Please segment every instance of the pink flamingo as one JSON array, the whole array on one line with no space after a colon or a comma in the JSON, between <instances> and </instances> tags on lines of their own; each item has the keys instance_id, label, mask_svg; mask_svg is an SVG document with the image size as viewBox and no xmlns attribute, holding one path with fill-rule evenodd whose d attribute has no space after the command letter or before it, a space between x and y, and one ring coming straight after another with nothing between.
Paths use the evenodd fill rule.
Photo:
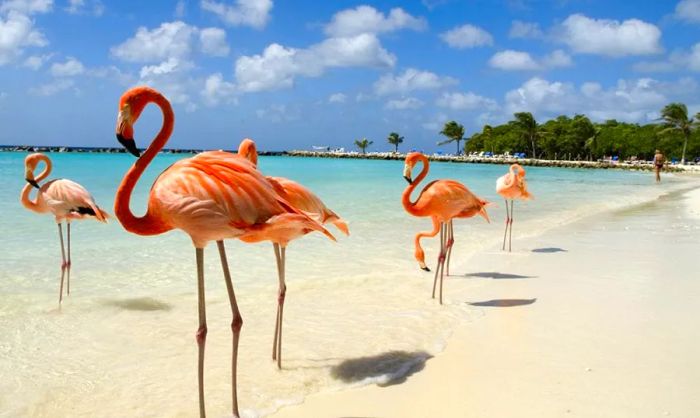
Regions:
<instances>
[{"instance_id":1,"label":"pink flamingo","mask_svg":"<svg viewBox=\"0 0 700 418\"><path fill-rule=\"evenodd\" d=\"M488 222L490 221L485 207L490 203L473 194L465 185L453 180L436 180L427 184L423 189L415 202L411 202L411 194L418 184L427 176L429 169L429 161L423 154L416 152L407 155L405 160L404 177L409 184L402 195L402 203L406 211L413 216L422 217L431 217L433 224L433 231L418 233L415 238L415 256L422 269L429 271L424 261L424 252L420 244L421 237L434 237L440 231L440 251L434 279L432 296L434 299L438 275L440 276L440 287L439 300L442 305L443 274L445 262L445 256L447 255L447 272L449 276L449 259L454 241L453 226L452 222L454 218L469 218L479 214ZM424 165L420 173L413 181L411 176L414 165L420 161Z\"/></svg>"},{"instance_id":2,"label":"pink flamingo","mask_svg":"<svg viewBox=\"0 0 700 418\"><path fill-rule=\"evenodd\" d=\"M271 183L276 192L288 202L297 209L302 211L321 224L332 223L346 235L350 235L347 223L325 205L318 196L302 185L286 178L266 176L267 180ZM289 235L277 237L283 240L272 240L277 263L279 283L277 315L273 343L272 359L277 361L278 368L281 368L281 356L283 309L286 294L285 273L286 249L288 242L301 236L294 231L290 231ZM257 167L258 156L256 146L253 140L246 138L239 144L238 155L246 159Z\"/></svg>"},{"instance_id":3,"label":"pink flamingo","mask_svg":"<svg viewBox=\"0 0 700 418\"><path fill-rule=\"evenodd\" d=\"M138 180L148 165L167 142L173 130L174 115L168 100L157 91L147 87L136 87L127 91L120 99L116 133L118 141L130 152L138 157L140 153L133 138L133 127L147 103L155 103L163 113L163 124L155 139L125 175L115 196L115 215L126 230L139 235L158 235L173 229L180 229L189 235L195 247L197 269L199 325L196 336L198 347L198 380L200 417L205 417L203 378L204 351L207 332L204 285L203 250L209 241L216 241L218 248L232 312L232 413L239 418L237 395L237 356L240 333L243 321L237 304L226 257L223 239L238 238L247 241L282 236L294 231L299 234L314 230L335 239L324 227L293 207L276 193L270 183L248 162L233 154L221 151L205 152L177 162L160 174L151 188L145 216L136 217L129 208L131 195Z\"/></svg>"},{"instance_id":4,"label":"pink flamingo","mask_svg":"<svg viewBox=\"0 0 700 418\"><path fill-rule=\"evenodd\" d=\"M513 212L514 200L519 199L525 200L533 197L528 191L525 179L526 172L523 167L516 163L511 165L508 173L498 178L496 184L496 190L498 194L504 197L506 208L506 214L505 229L502 250L505 250L506 240L506 236L508 236L508 244L509 252L511 251L512 235ZM510 199L510 210L508 203Z\"/></svg>"},{"instance_id":5,"label":"pink flamingo","mask_svg":"<svg viewBox=\"0 0 700 418\"><path fill-rule=\"evenodd\" d=\"M64 278L66 276L66 291L69 296L70 290L71 251L70 224L71 220L93 218L101 222L105 222L109 215L98 207L90 193L82 185L67 179L57 179L49 181L42 185L38 184L51 173L52 167L51 160L45 155L41 153L29 154L25 159L25 178L27 183L22 190L20 200L24 207L37 213L53 213L58 226L62 260L59 294L59 305L62 301ZM38 176L34 177L34 172L39 162L44 162L45 168ZM67 252L64 246L62 224L65 220L66 224L67 234ZM38 189L36 200L30 200L30 193L33 187Z\"/></svg>"}]
</instances>

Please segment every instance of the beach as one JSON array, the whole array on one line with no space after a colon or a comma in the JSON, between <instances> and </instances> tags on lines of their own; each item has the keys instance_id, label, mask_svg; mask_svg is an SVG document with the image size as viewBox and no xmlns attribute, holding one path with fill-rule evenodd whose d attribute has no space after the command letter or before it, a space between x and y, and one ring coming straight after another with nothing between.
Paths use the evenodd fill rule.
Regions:
<instances>
[{"instance_id":1,"label":"beach","mask_svg":"<svg viewBox=\"0 0 700 418\"><path fill-rule=\"evenodd\" d=\"M528 182L536 200L516 205L512 253L501 253L503 206L492 188L507 166L433 163L430 178L456 178L493 203L490 224L479 218L456 222L451 276L445 280L445 306L430 298L432 275L419 270L413 258L412 235L431 226L428 220L409 217L400 205L402 162L281 157L262 157L259 167L268 174L290 177L309 186L350 223L351 236L334 243L314 234L291 244L288 254L283 369L279 372L270 358L277 285L272 246L227 242L230 264L244 320L239 361L239 394L243 416L383 416L563 416L679 416L690 416L700 406L693 390L700 371L693 355L700 348L694 301L700 289L692 279L700 222L696 176L670 174L657 186L649 173L529 167ZM1 203L3 228L0 319L0 376L0 416L169 416L188 417L196 414L196 287L193 246L181 232L144 239L124 232L114 218L107 226L88 221L74 224L72 293L58 310L59 251L54 220L24 211L15 199ZM230 407L230 312L216 250L212 245L204 252L209 330L205 364L205 390L209 416L225 416ZM114 190L133 159L127 155L53 154L55 175L81 181L94 195L98 203L111 212ZM23 184L22 153L0 155L1 192L7 196L18 195ZM134 212L142 210L153 177L181 156L160 155L134 194ZM436 257L437 241L428 239L424 244L431 269Z\"/></svg>"}]
</instances>

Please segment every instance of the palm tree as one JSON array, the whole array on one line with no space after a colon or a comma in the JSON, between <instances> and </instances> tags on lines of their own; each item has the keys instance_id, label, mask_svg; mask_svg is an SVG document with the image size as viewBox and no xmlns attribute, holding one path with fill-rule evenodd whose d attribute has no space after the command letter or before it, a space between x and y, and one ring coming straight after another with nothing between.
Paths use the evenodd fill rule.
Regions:
<instances>
[{"instance_id":1,"label":"palm tree","mask_svg":"<svg viewBox=\"0 0 700 418\"><path fill-rule=\"evenodd\" d=\"M452 142L457 142L457 155L461 154L460 142L464 139L465 130L463 126L455 121L450 121L445 123L442 131L439 133L449 139L440 142L436 145L443 145Z\"/></svg>"},{"instance_id":2,"label":"palm tree","mask_svg":"<svg viewBox=\"0 0 700 418\"><path fill-rule=\"evenodd\" d=\"M695 127L693 118L688 118L688 113L686 105L681 103L672 103L665 106L661 111L661 118L664 122L665 129L658 133L661 135L673 131L678 131L682 133L684 137L684 141L682 154L681 163L685 165L685 158L687 143L692 131Z\"/></svg>"},{"instance_id":3,"label":"palm tree","mask_svg":"<svg viewBox=\"0 0 700 418\"><path fill-rule=\"evenodd\" d=\"M513 124L520 132L521 136L530 142L532 147L532 158L536 158L536 140L544 136L546 132L540 131L540 126L530 112L519 112L514 114L515 119L509 123Z\"/></svg>"},{"instance_id":4,"label":"palm tree","mask_svg":"<svg viewBox=\"0 0 700 418\"><path fill-rule=\"evenodd\" d=\"M395 146L395 153L398 153L398 147L403 141L404 137L395 132L391 132L388 137L387 140L389 143Z\"/></svg>"},{"instance_id":5,"label":"palm tree","mask_svg":"<svg viewBox=\"0 0 700 418\"><path fill-rule=\"evenodd\" d=\"M593 152L596 150L597 146L597 139L600 134L601 134L602 130L600 127L596 127L592 136L587 139L584 146L589 152L589 160L590 162L593 158Z\"/></svg>"},{"instance_id":6,"label":"palm tree","mask_svg":"<svg viewBox=\"0 0 700 418\"><path fill-rule=\"evenodd\" d=\"M354 144L359 148L361 149L363 154L367 153L366 152L366 148L373 144L373 141L370 141L365 138L361 139L363 140L355 140Z\"/></svg>"}]
</instances>

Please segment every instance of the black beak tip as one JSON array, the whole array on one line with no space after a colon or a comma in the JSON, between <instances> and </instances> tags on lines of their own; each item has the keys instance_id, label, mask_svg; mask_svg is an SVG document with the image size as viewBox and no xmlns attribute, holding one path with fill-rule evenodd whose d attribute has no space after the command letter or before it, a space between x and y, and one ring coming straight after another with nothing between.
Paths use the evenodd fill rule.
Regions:
<instances>
[{"instance_id":1,"label":"black beak tip","mask_svg":"<svg viewBox=\"0 0 700 418\"><path fill-rule=\"evenodd\" d=\"M412 184L412 179L410 177L406 176L404 176L404 179L409 183L407 184Z\"/></svg>"},{"instance_id":2,"label":"black beak tip","mask_svg":"<svg viewBox=\"0 0 700 418\"><path fill-rule=\"evenodd\" d=\"M426 266L427 267L422 267L421 269L427 272L428 272L432 271Z\"/></svg>"},{"instance_id":3,"label":"black beak tip","mask_svg":"<svg viewBox=\"0 0 700 418\"><path fill-rule=\"evenodd\" d=\"M25 179L29 184L38 189L40 189L40 187L38 183L35 180L31 179Z\"/></svg>"},{"instance_id":4,"label":"black beak tip","mask_svg":"<svg viewBox=\"0 0 700 418\"><path fill-rule=\"evenodd\" d=\"M122 135L118 133L119 134L116 134L117 139L124 148L130 153L136 157L140 157L140 152L136 146L135 141L132 139L128 139L126 138Z\"/></svg>"}]
</instances>

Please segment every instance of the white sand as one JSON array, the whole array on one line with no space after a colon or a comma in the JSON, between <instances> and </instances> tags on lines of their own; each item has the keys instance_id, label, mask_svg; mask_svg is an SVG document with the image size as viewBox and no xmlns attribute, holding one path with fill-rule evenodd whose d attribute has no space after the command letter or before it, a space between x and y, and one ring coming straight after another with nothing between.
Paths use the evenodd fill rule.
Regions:
<instances>
[{"instance_id":1,"label":"white sand","mask_svg":"<svg viewBox=\"0 0 700 418\"><path fill-rule=\"evenodd\" d=\"M310 396L303 404L282 409L274 417L565 417L700 417L700 303L700 191L663 197L657 202L582 221L528 240L519 240L515 223L513 254L496 251L478 254L453 267L454 274L499 273L450 278L446 283L447 304L481 303L482 316L459 326L444 352L426 362L424 369L416 371L403 382L383 387L373 385L351 390ZM471 290L449 284L458 281L473 281ZM533 249L552 249L536 253Z\"/></svg>"}]
</instances>

